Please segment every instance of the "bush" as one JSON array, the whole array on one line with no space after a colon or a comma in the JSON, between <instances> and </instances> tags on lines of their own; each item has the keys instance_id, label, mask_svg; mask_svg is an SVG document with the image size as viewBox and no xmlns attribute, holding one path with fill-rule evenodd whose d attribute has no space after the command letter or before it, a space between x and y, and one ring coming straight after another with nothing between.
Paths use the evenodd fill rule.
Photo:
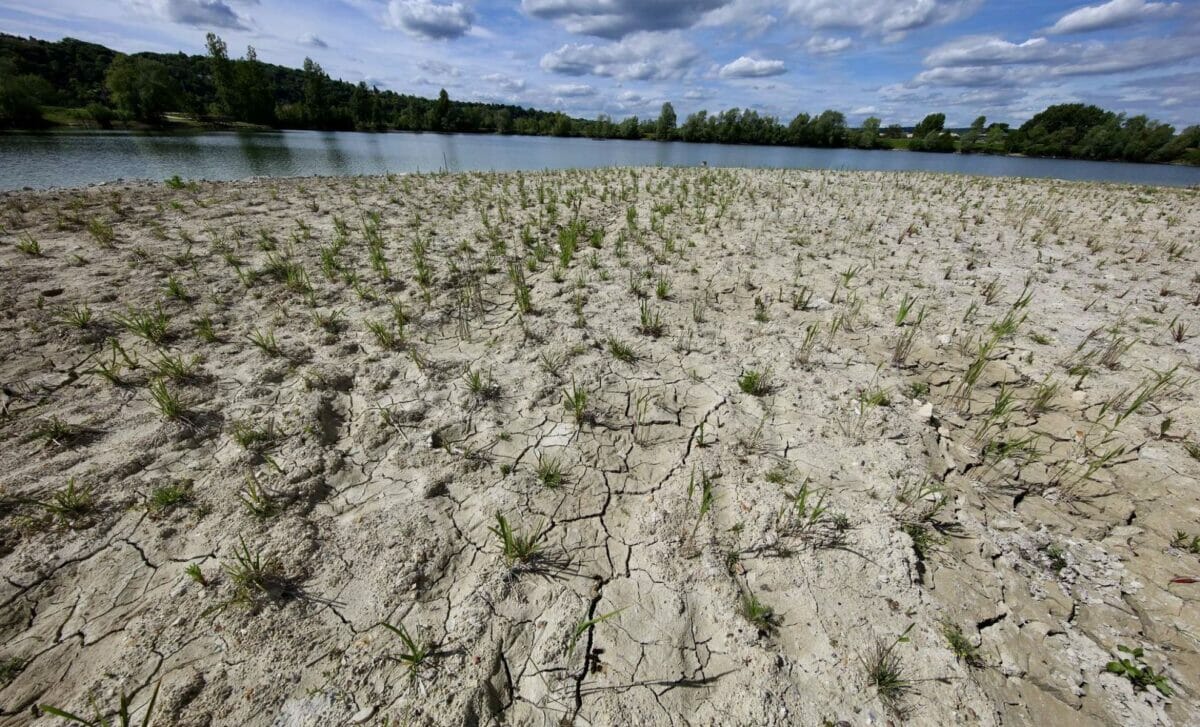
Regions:
<instances>
[{"instance_id":1,"label":"bush","mask_svg":"<svg viewBox=\"0 0 1200 727\"><path fill-rule=\"evenodd\" d=\"M110 128L115 115L114 111L103 104L97 103L91 103L86 106L84 110L84 115L89 118L101 128L106 129Z\"/></svg>"}]
</instances>

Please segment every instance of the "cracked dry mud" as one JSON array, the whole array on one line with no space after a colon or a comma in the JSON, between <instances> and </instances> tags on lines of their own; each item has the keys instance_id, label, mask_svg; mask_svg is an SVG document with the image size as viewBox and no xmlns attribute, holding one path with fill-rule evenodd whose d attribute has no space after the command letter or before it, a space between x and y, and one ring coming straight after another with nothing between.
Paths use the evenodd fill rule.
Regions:
<instances>
[{"instance_id":1,"label":"cracked dry mud","mask_svg":"<svg viewBox=\"0 0 1200 727\"><path fill-rule=\"evenodd\" d=\"M517 724L1197 724L1200 719L1200 547L1198 371L1198 191L913 174L714 170L614 169L540 174L472 174L201 183L180 189L146 182L0 196L2 535L0 543L0 725L55 722L37 707L114 710L125 693L140 718L157 686L156 725ZM1137 647L1171 694L1105 670L1120 646ZM509 563L494 532L497 512L541 545L535 558ZM880 648L899 661L901 683L888 690L867 675ZM129 330L158 306L169 323L157 345ZM415 669L389 623L431 647ZM154 383L181 399L183 414L167 418L151 396ZM261 578L238 590L237 554L260 563ZM577 419L566 400L573 389L587 393ZM771 610L748 619L749 599ZM904 296L917 299L898 326Z\"/></svg>"}]
</instances>

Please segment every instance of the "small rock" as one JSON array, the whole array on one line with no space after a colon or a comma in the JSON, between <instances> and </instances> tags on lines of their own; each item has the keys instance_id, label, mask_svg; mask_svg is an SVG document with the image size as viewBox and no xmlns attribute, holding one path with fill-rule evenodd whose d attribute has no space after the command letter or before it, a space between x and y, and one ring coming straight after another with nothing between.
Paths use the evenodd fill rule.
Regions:
<instances>
[{"instance_id":1,"label":"small rock","mask_svg":"<svg viewBox=\"0 0 1200 727\"><path fill-rule=\"evenodd\" d=\"M913 420L919 422L927 422L933 417L933 406L931 402L926 402L919 405L912 413Z\"/></svg>"},{"instance_id":2,"label":"small rock","mask_svg":"<svg viewBox=\"0 0 1200 727\"><path fill-rule=\"evenodd\" d=\"M991 529L1002 531L1016 531L1021 527L1020 523L1014 520L1003 518L997 518L990 521L989 525Z\"/></svg>"}]
</instances>

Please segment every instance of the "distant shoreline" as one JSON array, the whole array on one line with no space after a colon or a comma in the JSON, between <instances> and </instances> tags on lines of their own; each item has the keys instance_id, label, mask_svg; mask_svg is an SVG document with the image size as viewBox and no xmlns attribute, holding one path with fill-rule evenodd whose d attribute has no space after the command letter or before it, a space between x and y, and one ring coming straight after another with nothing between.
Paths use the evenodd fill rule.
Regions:
<instances>
[{"instance_id":1,"label":"distant shoreline","mask_svg":"<svg viewBox=\"0 0 1200 727\"><path fill-rule=\"evenodd\" d=\"M908 147L909 139L881 139L882 144L872 148L861 148L853 146L828 147L787 144L765 144L711 141L693 142L677 139L662 141L650 138L624 139L590 136L556 136L558 135L461 131L437 131L394 129L371 130L367 129L344 130L276 127L236 122L203 121L174 114L167 125L157 126L133 122L114 123L112 128L103 128L80 120L72 123L54 121L40 128L0 129L0 136L72 133L87 134L117 133L175 135L227 132L232 133L271 133L305 131L321 133L386 135L396 133L420 135L567 139L685 144L707 144L731 147L760 147L764 148L909 152L941 156L966 156L1035 159L1061 161L1195 168L1200 166L1181 159L1168 162L1088 159L1075 157L1041 156L1012 152L1006 153L913 150Z\"/></svg>"}]
</instances>

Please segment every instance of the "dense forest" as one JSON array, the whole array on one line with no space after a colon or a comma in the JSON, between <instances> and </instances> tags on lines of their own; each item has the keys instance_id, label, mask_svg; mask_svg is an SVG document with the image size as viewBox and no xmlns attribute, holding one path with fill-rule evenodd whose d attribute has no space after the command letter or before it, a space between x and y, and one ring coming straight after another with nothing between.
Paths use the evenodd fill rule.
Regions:
<instances>
[{"instance_id":1,"label":"dense forest","mask_svg":"<svg viewBox=\"0 0 1200 727\"><path fill-rule=\"evenodd\" d=\"M1085 104L1054 104L1015 129L980 116L967 129L947 129L943 113L931 113L910 130L894 124L882 128L880 118L870 117L858 128L848 127L844 114L830 109L814 116L802 112L787 123L749 109L693 113L680 123L671 104L664 103L657 118L585 119L512 105L453 101L443 89L435 100L333 79L309 58L300 70L261 62L252 47L240 58L231 58L223 40L209 33L205 55L142 53L126 55L100 45L69 38L54 42L0 34L0 128L32 129L62 122L98 126L161 126L181 123L315 129L383 131L390 130L540 135L825 147L904 148L920 151L1026 155L1105 160L1200 163L1200 126L1191 126L1177 134L1173 127L1141 116L1128 117Z\"/></svg>"}]
</instances>

